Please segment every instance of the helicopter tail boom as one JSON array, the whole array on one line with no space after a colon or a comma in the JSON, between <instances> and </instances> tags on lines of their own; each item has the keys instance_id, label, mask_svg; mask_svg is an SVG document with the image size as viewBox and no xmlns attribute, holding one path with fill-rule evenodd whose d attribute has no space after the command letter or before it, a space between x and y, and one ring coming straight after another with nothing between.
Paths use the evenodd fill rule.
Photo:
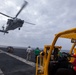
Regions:
<instances>
[{"instance_id":1,"label":"helicopter tail boom","mask_svg":"<svg viewBox=\"0 0 76 75\"><path fill-rule=\"evenodd\" d=\"M0 31L0 32L7 33L9 32L2 30L0 30Z\"/></svg>"}]
</instances>

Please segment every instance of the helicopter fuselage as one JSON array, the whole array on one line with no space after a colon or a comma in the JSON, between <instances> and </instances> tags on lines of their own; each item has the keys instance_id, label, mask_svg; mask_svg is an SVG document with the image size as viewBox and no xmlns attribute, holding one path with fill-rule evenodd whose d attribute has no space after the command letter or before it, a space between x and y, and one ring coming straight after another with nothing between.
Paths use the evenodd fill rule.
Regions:
<instances>
[{"instance_id":1,"label":"helicopter fuselage","mask_svg":"<svg viewBox=\"0 0 76 75\"><path fill-rule=\"evenodd\" d=\"M15 28L21 28L23 26L24 22L24 20L18 19L8 19L6 29L5 31L17 29Z\"/></svg>"}]
</instances>

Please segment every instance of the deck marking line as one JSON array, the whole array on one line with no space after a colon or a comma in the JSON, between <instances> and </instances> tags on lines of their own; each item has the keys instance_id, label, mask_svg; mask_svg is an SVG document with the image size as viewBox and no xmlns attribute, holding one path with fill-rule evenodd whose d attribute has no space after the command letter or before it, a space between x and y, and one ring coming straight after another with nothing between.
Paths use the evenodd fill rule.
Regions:
<instances>
[{"instance_id":1,"label":"deck marking line","mask_svg":"<svg viewBox=\"0 0 76 75\"><path fill-rule=\"evenodd\" d=\"M4 75L1 69L0 70L0 75Z\"/></svg>"},{"instance_id":2,"label":"deck marking line","mask_svg":"<svg viewBox=\"0 0 76 75\"><path fill-rule=\"evenodd\" d=\"M29 65L33 67L35 67L35 63L30 61L28 61L25 59L20 57L7 52L0 50L1 51L6 54L16 59Z\"/></svg>"},{"instance_id":3,"label":"deck marking line","mask_svg":"<svg viewBox=\"0 0 76 75\"><path fill-rule=\"evenodd\" d=\"M2 49L1 51L0 49L0 53L3 53Z\"/></svg>"}]
</instances>

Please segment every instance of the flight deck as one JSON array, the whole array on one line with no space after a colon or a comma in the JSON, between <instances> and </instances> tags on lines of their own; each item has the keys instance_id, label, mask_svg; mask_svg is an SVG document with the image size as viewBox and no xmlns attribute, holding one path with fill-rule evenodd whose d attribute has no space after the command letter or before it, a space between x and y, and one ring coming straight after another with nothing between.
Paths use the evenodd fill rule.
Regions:
<instances>
[{"instance_id":1,"label":"flight deck","mask_svg":"<svg viewBox=\"0 0 76 75\"><path fill-rule=\"evenodd\" d=\"M35 61L34 57L35 57L32 51L32 59L29 61L26 60L26 50L24 49L14 49L14 52L12 53L7 52L7 50L5 49L0 49L0 75L35 75Z\"/></svg>"}]
</instances>

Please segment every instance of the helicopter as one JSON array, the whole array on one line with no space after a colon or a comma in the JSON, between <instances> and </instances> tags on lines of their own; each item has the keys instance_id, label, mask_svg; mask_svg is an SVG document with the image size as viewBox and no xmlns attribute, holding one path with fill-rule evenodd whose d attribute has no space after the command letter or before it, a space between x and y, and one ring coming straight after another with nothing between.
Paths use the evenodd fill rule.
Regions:
<instances>
[{"instance_id":1,"label":"helicopter","mask_svg":"<svg viewBox=\"0 0 76 75\"><path fill-rule=\"evenodd\" d=\"M13 30L17 28L20 30L20 29L23 25L25 23L32 24L30 25L35 25L35 24L28 22L25 21L21 19L17 18L18 16L28 3L27 1L24 1L24 3L18 12L15 17L12 17L5 14L1 12L0 13L0 14L4 16L9 17L9 18L6 24L7 24L6 29L3 25L2 27L2 31L1 29L0 32L1 32L5 33L3 34L8 33L9 30Z\"/></svg>"}]
</instances>

